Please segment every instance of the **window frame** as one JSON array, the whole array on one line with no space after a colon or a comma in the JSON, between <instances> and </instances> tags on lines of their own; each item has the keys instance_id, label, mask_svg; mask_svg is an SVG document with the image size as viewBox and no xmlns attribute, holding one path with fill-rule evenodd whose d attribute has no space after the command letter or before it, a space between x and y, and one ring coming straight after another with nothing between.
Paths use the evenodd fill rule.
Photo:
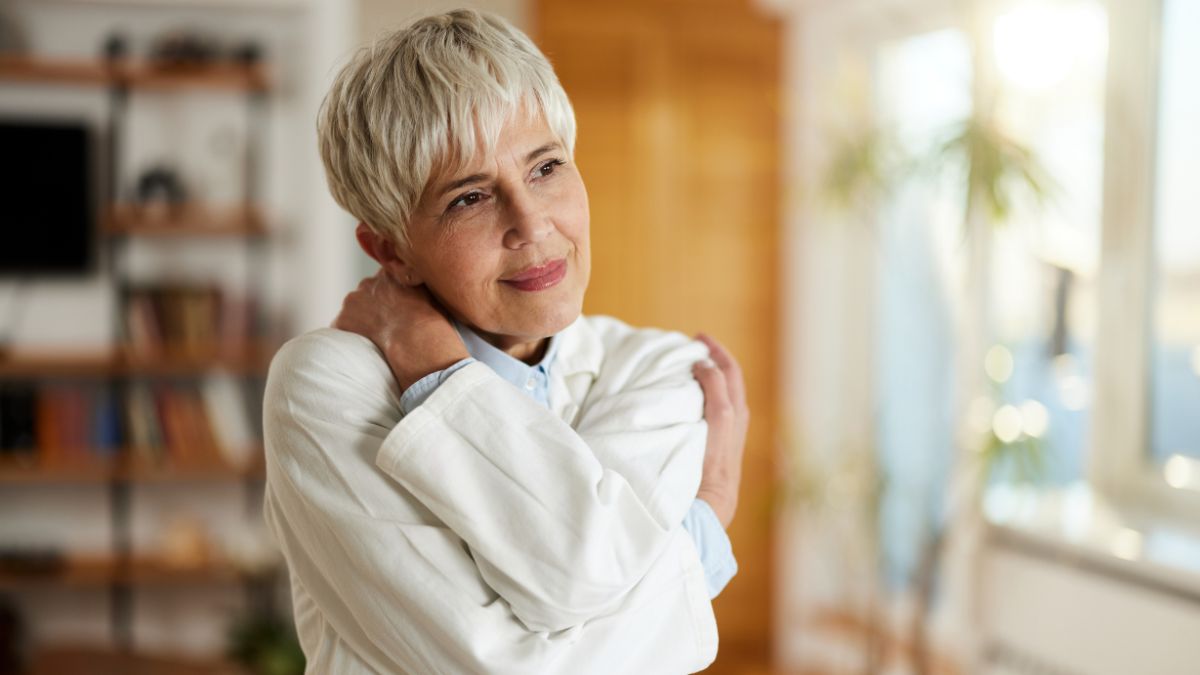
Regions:
<instances>
[{"instance_id":1,"label":"window frame","mask_svg":"<svg viewBox=\"0 0 1200 675\"><path fill-rule=\"evenodd\" d=\"M1086 464L1088 482L1115 503L1192 518L1200 507L1200 491L1171 486L1151 458L1152 370L1157 263L1154 255L1157 131L1159 109L1162 1L1109 0L1109 50L1105 114L1104 185L1098 321L1090 456Z\"/></svg>"},{"instance_id":2,"label":"window frame","mask_svg":"<svg viewBox=\"0 0 1200 675\"><path fill-rule=\"evenodd\" d=\"M1097 317L1089 427L1084 445L1084 482L1111 503L1195 522L1200 511L1200 491L1172 487L1151 457L1152 355L1154 328L1156 261L1154 255L1155 181L1163 0L1104 0L1109 26L1104 107L1104 135ZM972 36L979 54L990 53L990 23L1006 0L982 0L970 10L948 0L921 0L915 4L894 0L872 3L865 0L850 0L838 5L823 4L797 11L800 16L820 15L836 28L859 22L864 26L844 48L869 62L869 55L883 42L934 30L956 27ZM874 400L874 386L866 372L842 374L838 385L846 389L837 397L847 409L859 409ZM998 87L998 75L990 58L976 58L972 87L975 106L986 106ZM795 169L800 183L813 186L823 155L811 151L824 145L809 133L810 151ZM793 214L804 230L820 218L806 205ZM959 337L984 350L986 324L976 327L977 335ZM876 299L871 291L847 290L847 298L872 304ZM871 328L870 320L858 316L845 324L857 331ZM981 324L990 320L990 306L971 310ZM976 243L986 250L973 253L978 261L990 255L991 241ZM812 123L816 116L803 105L797 118ZM815 381L810 376L792 375L796 383ZM813 84L797 77L801 91ZM882 9L895 14L881 21Z\"/></svg>"}]
</instances>

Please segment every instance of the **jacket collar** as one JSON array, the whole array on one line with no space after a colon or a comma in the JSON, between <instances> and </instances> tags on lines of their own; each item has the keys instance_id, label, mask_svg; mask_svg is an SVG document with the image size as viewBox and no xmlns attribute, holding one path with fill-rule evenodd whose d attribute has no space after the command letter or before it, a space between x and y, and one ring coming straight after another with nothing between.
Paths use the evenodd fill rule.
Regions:
<instances>
[{"instance_id":1,"label":"jacket collar","mask_svg":"<svg viewBox=\"0 0 1200 675\"><path fill-rule=\"evenodd\" d=\"M541 361L531 366L511 356L487 342L471 329L457 322L453 323L471 356L487 365L503 377L519 386L526 378L529 371L539 369L547 373L553 370L565 377L580 373L588 373L594 377L598 374L603 358L603 343L582 314L564 330L550 338L550 342Z\"/></svg>"},{"instance_id":2,"label":"jacket collar","mask_svg":"<svg viewBox=\"0 0 1200 675\"><path fill-rule=\"evenodd\" d=\"M561 340L558 349L558 364L554 367L564 376L587 372L594 377L598 375L604 356L603 343L587 319L581 314L574 322L556 336Z\"/></svg>"}]
</instances>

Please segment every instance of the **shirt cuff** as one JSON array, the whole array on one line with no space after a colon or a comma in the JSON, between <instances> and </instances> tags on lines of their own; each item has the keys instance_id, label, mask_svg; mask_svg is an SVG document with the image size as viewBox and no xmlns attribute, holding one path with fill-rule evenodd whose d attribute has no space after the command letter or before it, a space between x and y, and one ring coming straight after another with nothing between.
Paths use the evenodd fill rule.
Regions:
<instances>
[{"instance_id":1,"label":"shirt cuff","mask_svg":"<svg viewBox=\"0 0 1200 675\"><path fill-rule=\"evenodd\" d=\"M400 402L401 411L405 416L422 403L443 383L458 370L475 361L472 357L466 357L445 369L428 374L414 383L401 395Z\"/></svg>"},{"instance_id":2,"label":"shirt cuff","mask_svg":"<svg viewBox=\"0 0 1200 675\"><path fill-rule=\"evenodd\" d=\"M737 572L738 568L728 536L710 505L702 499L695 499L691 507L685 516L682 524L691 536L696 546L705 574L710 600L718 595Z\"/></svg>"}]
</instances>

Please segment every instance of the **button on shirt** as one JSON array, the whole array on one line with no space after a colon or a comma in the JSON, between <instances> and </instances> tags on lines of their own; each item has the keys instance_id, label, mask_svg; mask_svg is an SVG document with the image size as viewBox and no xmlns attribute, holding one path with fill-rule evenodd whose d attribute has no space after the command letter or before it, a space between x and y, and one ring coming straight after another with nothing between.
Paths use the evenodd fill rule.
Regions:
<instances>
[{"instance_id":1,"label":"button on shirt","mask_svg":"<svg viewBox=\"0 0 1200 675\"><path fill-rule=\"evenodd\" d=\"M455 322L455 326L470 356L443 370L429 374L412 385L404 392L400 400L402 412L407 414L422 403L454 373L471 363L478 361L488 366L501 377L544 406L549 407L549 375L559 347L559 335L552 336L542 359L536 364L531 366L511 356L487 342L469 328ZM703 499L696 499L685 516L682 524L694 541L704 570L710 598L716 597L737 572L737 565L728 536L711 507Z\"/></svg>"}]
</instances>

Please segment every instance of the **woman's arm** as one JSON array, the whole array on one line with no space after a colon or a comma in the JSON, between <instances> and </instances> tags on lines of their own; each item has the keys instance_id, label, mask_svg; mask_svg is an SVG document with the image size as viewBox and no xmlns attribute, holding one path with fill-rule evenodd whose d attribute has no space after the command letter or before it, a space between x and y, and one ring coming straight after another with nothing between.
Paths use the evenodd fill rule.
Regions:
<instances>
[{"instance_id":1,"label":"woman's arm","mask_svg":"<svg viewBox=\"0 0 1200 675\"><path fill-rule=\"evenodd\" d=\"M573 429L555 415L520 394L481 363L463 366L389 433L379 452L378 464L467 542L486 581L511 603L514 613L533 630L562 630L613 608L661 552L670 530L680 522L698 491L705 454L704 400L691 368L708 354L704 346L676 334L631 330L615 321L604 322L604 364ZM334 325L371 339L403 387L443 367L428 358L439 342L461 344L447 321L418 290L395 283L381 271L349 295Z\"/></svg>"},{"instance_id":2,"label":"woman's arm","mask_svg":"<svg viewBox=\"0 0 1200 675\"><path fill-rule=\"evenodd\" d=\"M530 629L556 631L576 625L614 608L663 552L672 530L680 524L698 489L705 439L699 389L693 380L665 380L606 398L605 426L590 430L581 423L578 432L542 406L520 394L481 363L462 368L390 432L380 450L377 464L468 543L484 580L511 604L514 612ZM657 412L644 415L651 400Z\"/></svg>"},{"instance_id":3,"label":"woman's arm","mask_svg":"<svg viewBox=\"0 0 1200 675\"><path fill-rule=\"evenodd\" d=\"M661 545L639 578L607 608L563 631L536 631L516 619L510 602L479 575L479 553L434 512L437 499L422 500L375 469L375 456L397 430L399 391L372 345L356 335L328 330L293 341L278 356L269 377L264 420L268 453L267 519L287 557L293 574L320 611L318 618L297 616L310 652L347 649L371 669L383 672L580 672L595 665L595 672L674 672L702 668L715 654L716 632L695 549L679 524L664 529ZM455 450L446 450L440 474L432 451L449 446L440 443L428 453L425 471L457 490L470 489L453 470ZM563 525L552 524L553 532L519 531L516 535L528 548L536 548L539 538L556 536ZM312 645L313 629L304 623L327 623L338 639ZM492 511L506 512L506 501L492 502ZM485 549L498 534L482 534ZM523 507L508 513L517 522Z\"/></svg>"},{"instance_id":4,"label":"woman's arm","mask_svg":"<svg viewBox=\"0 0 1200 675\"><path fill-rule=\"evenodd\" d=\"M733 501L719 499L722 495L712 488L738 480L735 474L725 469L728 464L736 463L740 465L740 446L713 450L713 442L721 440L722 434L717 425L709 424L709 434L700 491L705 498L698 498L693 501L682 523L696 545L708 584L710 598L716 598L737 572L737 564L726 529L732 516L732 507L736 507L737 484L722 492L732 495ZM426 400L449 376L476 359L466 358L447 369L430 374L408 388L400 398L402 413L410 412ZM724 401L729 399L722 384L703 372L704 367L713 368L716 364L697 364L697 378L705 392L706 419L714 419L710 414ZM526 384L522 378L514 379L514 374L497 371L506 381L520 388ZM523 393L548 406L548 390L536 396L527 387ZM723 348L714 341L709 348L720 352ZM547 384L539 382L538 387L548 388Z\"/></svg>"}]
</instances>

